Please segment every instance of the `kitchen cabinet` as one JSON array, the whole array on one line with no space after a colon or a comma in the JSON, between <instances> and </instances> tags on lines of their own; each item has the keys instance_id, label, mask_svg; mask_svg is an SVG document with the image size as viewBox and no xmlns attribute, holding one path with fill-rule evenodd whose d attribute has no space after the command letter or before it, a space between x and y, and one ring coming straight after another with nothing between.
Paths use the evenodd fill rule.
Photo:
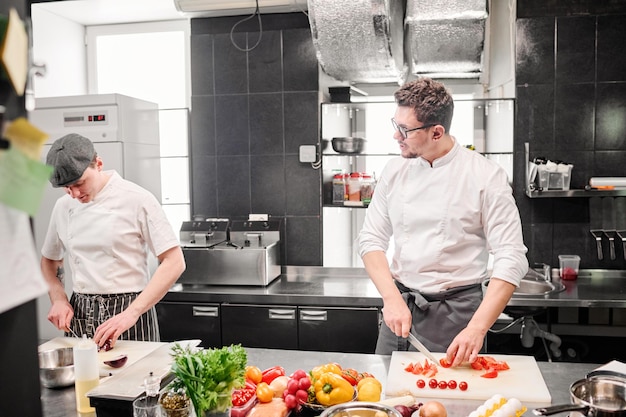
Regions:
<instances>
[{"instance_id":1,"label":"kitchen cabinet","mask_svg":"<svg viewBox=\"0 0 626 417\"><path fill-rule=\"evenodd\" d=\"M297 306L242 304L233 304L223 303L221 307L222 315L222 341L223 345L235 344L239 343L247 347L289 349L298 349L298 331Z\"/></svg>"},{"instance_id":2,"label":"kitchen cabinet","mask_svg":"<svg viewBox=\"0 0 626 417\"><path fill-rule=\"evenodd\" d=\"M175 302L161 301L156 305L156 309L159 322L161 341L172 341L190 339L201 339L201 346L206 347L222 347L221 328L220 307L219 303L205 303Z\"/></svg>"},{"instance_id":3,"label":"kitchen cabinet","mask_svg":"<svg viewBox=\"0 0 626 417\"><path fill-rule=\"evenodd\" d=\"M373 353L375 349L381 316L378 308L347 308L325 307L299 307L299 331L298 342L300 350L311 350L358 353Z\"/></svg>"}]
</instances>

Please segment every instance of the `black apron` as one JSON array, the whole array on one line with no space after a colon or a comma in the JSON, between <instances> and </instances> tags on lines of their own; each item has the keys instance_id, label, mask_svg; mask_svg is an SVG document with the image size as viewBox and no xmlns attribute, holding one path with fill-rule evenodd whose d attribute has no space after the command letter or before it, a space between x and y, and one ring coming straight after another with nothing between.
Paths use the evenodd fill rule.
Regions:
<instances>
[{"instance_id":1,"label":"black apron","mask_svg":"<svg viewBox=\"0 0 626 417\"><path fill-rule=\"evenodd\" d=\"M445 352L452 341L460 331L465 328L482 301L482 290L480 284L476 284L454 288L449 290L434 294L425 294L408 288L396 280L395 283L412 314L412 325L411 332L418 337L423 344L430 350L434 352ZM383 321L379 333L376 349L376 353L389 355L394 351L401 351L416 350L406 339L396 336Z\"/></svg>"}]
</instances>

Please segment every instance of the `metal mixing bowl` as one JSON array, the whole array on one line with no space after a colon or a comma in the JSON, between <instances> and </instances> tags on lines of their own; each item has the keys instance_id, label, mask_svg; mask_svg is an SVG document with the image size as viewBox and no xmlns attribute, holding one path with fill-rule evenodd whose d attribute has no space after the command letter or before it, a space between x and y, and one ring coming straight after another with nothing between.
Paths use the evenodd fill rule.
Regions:
<instances>
[{"instance_id":1,"label":"metal mixing bowl","mask_svg":"<svg viewBox=\"0 0 626 417\"><path fill-rule=\"evenodd\" d=\"M365 138L353 137L334 137L331 142L334 150L339 153L348 153L352 154L361 153L363 150L365 142Z\"/></svg>"},{"instance_id":2,"label":"metal mixing bowl","mask_svg":"<svg viewBox=\"0 0 626 417\"><path fill-rule=\"evenodd\" d=\"M39 352L39 371L40 381L43 386L49 388L55 388L73 385L75 381L73 351L72 347L60 348Z\"/></svg>"},{"instance_id":3,"label":"metal mixing bowl","mask_svg":"<svg viewBox=\"0 0 626 417\"><path fill-rule=\"evenodd\" d=\"M403 417L400 413L392 407L381 403L369 402L354 401L336 405L326 409L321 415L321 417L347 417L351 416L370 417L377 417L381 415L381 412L386 413L388 417Z\"/></svg>"}]
</instances>

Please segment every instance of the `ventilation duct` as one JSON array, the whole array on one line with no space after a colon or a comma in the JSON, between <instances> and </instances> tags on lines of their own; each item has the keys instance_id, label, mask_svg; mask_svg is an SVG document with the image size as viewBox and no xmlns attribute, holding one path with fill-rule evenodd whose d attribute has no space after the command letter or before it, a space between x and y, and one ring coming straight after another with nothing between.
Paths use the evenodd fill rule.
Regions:
<instances>
[{"instance_id":1,"label":"ventilation duct","mask_svg":"<svg viewBox=\"0 0 626 417\"><path fill-rule=\"evenodd\" d=\"M308 12L313 41L319 63L325 73L338 80L343 81L368 83L389 82L400 82L406 77L407 69L404 59L403 36L404 2L396 0L308 0Z\"/></svg>"},{"instance_id":2,"label":"ventilation duct","mask_svg":"<svg viewBox=\"0 0 626 417\"><path fill-rule=\"evenodd\" d=\"M406 31L407 56L409 61L410 73L416 75L435 75L448 78L468 78L479 77L482 70L483 53L487 18L488 16L486 0L407 0Z\"/></svg>"},{"instance_id":3,"label":"ventilation duct","mask_svg":"<svg viewBox=\"0 0 626 417\"><path fill-rule=\"evenodd\" d=\"M308 7L310 24L318 61L325 73L338 80L356 83L366 83L403 82L408 74L417 75L427 75L439 78L479 78L483 67L483 54L488 13L486 0L359 0L308 0Z\"/></svg>"}]
</instances>

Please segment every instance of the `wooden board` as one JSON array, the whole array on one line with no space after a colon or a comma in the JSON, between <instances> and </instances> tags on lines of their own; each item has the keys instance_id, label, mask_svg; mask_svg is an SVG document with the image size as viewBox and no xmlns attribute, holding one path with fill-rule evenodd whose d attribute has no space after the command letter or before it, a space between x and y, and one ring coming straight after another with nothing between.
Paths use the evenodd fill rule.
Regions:
<instances>
[{"instance_id":1,"label":"wooden board","mask_svg":"<svg viewBox=\"0 0 626 417\"><path fill-rule=\"evenodd\" d=\"M530 403L540 405L551 405L551 396L534 357L530 356L506 355L489 355L498 360L505 360L511 369L504 371L500 371L496 378L490 379L480 377L485 372L472 369L469 364L454 368L444 368L438 365L438 373L434 378L438 380L453 380L457 382L464 381L468 383L468 388L465 392L458 389L432 389L428 387L428 378L405 371L406 366L412 362L424 362L425 356L418 352L408 352L394 351L392 355L386 385L385 397L395 397L409 394L421 399L430 398L476 400L487 400L497 393L507 398L517 398L523 403ZM417 388L416 381L421 378L427 382L426 388ZM437 359L446 356L442 353L433 353Z\"/></svg>"}]
</instances>

